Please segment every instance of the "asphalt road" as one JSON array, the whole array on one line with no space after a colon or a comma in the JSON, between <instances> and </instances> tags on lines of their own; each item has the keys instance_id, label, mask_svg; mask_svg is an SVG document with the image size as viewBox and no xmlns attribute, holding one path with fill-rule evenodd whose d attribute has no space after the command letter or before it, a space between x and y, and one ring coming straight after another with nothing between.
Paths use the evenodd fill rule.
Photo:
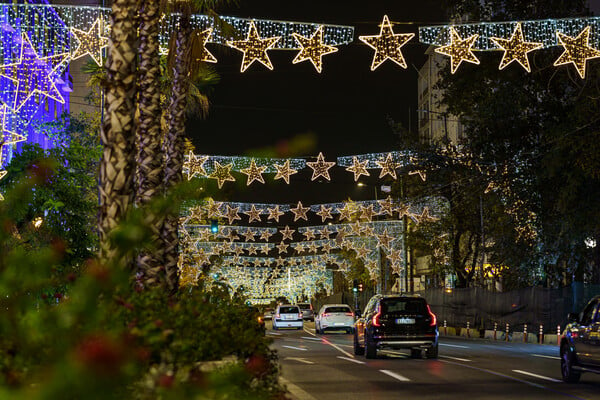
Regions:
<instances>
[{"instance_id":1,"label":"asphalt road","mask_svg":"<svg viewBox=\"0 0 600 400\"><path fill-rule=\"evenodd\" d=\"M368 360L363 356L353 356L352 336L341 332L315 336L314 323L307 322L302 330L283 330L273 331L267 322L267 335L273 338L272 347L277 350L282 367L282 380L287 386L293 397L300 400L403 399L504 399L600 399L600 375L589 373L583 374L580 384L563 384L560 375L560 363L558 346L521 344L452 338L441 338L438 360L411 359L408 351L379 351L377 359Z\"/></svg>"}]
</instances>

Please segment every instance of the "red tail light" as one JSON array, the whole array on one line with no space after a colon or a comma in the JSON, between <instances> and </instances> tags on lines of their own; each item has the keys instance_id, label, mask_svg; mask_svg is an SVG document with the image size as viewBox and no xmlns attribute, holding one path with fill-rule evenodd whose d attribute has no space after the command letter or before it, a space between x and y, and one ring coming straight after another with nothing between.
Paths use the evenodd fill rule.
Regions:
<instances>
[{"instance_id":1,"label":"red tail light","mask_svg":"<svg viewBox=\"0 0 600 400\"><path fill-rule=\"evenodd\" d=\"M429 315L431 318L430 326L432 326L432 327L437 325L437 319L435 314L433 313L432 312L429 305L427 305L427 308Z\"/></svg>"},{"instance_id":2,"label":"red tail light","mask_svg":"<svg viewBox=\"0 0 600 400\"><path fill-rule=\"evenodd\" d=\"M280 314L278 312L276 315L275 313L275 318L279 318L278 319L280 318Z\"/></svg>"},{"instance_id":3,"label":"red tail light","mask_svg":"<svg viewBox=\"0 0 600 400\"><path fill-rule=\"evenodd\" d=\"M350 316L353 317L354 315L354 313L350 312L345 313L346 316Z\"/></svg>"},{"instance_id":4,"label":"red tail light","mask_svg":"<svg viewBox=\"0 0 600 400\"><path fill-rule=\"evenodd\" d=\"M326 313L323 313L322 316L324 318L329 317L330 314Z\"/></svg>"},{"instance_id":5,"label":"red tail light","mask_svg":"<svg viewBox=\"0 0 600 400\"><path fill-rule=\"evenodd\" d=\"M380 320L381 312L381 306L379 306L378 311L373 317L372 321L372 325L377 327L381 326Z\"/></svg>"},{"instance_id":6,"label":"red tail light","mask_svg":"<svg viewBox=\"0 0 600 400\"><path fill-rule=\"evenodd\" d=\"M310 304L310 305L310 309L312 312L313 308L312 304Z\"/></svg>"},{"instance_id":7,"label":"red tail light","mask_svg":"<svg viewBox=\"0 0 600 400\"><path fill-rule=\"evenodd\" d=\"M298 315L298 317L300 320L303 316L304 315L300 312Z\"/></svg>"}]
</instances>

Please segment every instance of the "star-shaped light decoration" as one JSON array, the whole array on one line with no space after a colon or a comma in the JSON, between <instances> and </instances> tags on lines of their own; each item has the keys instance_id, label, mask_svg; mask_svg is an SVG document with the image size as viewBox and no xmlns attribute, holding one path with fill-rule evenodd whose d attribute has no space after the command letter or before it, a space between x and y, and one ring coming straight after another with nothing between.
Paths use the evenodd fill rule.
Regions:
<instances>
[{"instance_id":1,"label":"star-shaped light decoration","mask_svg":"<svg viewBox=\"0 0 600 400\"><path fill-rule=\"evenodd\" d=\"M391 196L389 196L384 200L379 200L378 202L380 207L379 212L380 215L388 215L392 216L393 214L393 204Z\"/></svg>"},{"instance_id":2,"label":"star-shaped light decoration","mask_svg":"<svg viewBox=\"0 0 600 400\"><path fill-rule=\"evenodd\" d=\"M337 209L340 215L339 216L339 221L344 221L342 220L347 219L349 222L352 218L352 214L354 213L354 207L353 207L349 204L351 203L345 202L343 207Z\"/></svg>"},{"instance_id":3,"label":"star-shaped light decoration","mask_svg":"<svg viewBox=\"0 0 600 400\"><path fill-rule=\"evenodd\" d=\"M382 24L380 26L380 35L364 36L359 36L359 39L367 45L375 50L375 54L371 66L371 71L375 70L378 67L388 58L403 68L407 69L407 64L400 49L410 40L414 37L414 33L400 34L394 34L392 26L387 15L384 15Z\"/></svg>"},{"instance_id":4,"label":"star-shaped light decoration","mask_svg":"<svg viewBox=\"0 0 600 400\"><path fill-rule=\"evenodd\" d=\"M17 111L32 97L37 94L48 97L62 104L66 102L56 87L54 77L55 65L60 65L68 56L67 52L51 56L43 57L39 57L28 36L25 32L21 36L19 57L16 63L0 65L0 77L10 82L6 84L14 98L4 100L12 110Z\"/></svg>"},{"instance_id":5,"label":"star-shaped light decoration","mask_svg":"<svg viewBox=\"0 0 600 400\"><path fill-rule=\"evenodd\" d=\"M420 222L429 222L438 221L439 219L440 218L430 215L428 207L424 207L422 212L420 216L418 218Z\"/></svg>"},{"instance_id":6,"label":"star-shaped light decoration","mask_svg":"<svg viewBox=\"0 0 600 400\"><path fill-rule=\"evenodd\" d=\"M93 24L87 32L72 27L70 28L71 34L78 40L78 45L72 53L70 57L74 60L82 57L89 54L99 67L103 65L102 58L102 50L108 46L108 38L103 36L104 30L104 21L100 16Z\"/></svg>"},{"instance_id":7,"label":"star-shaped light decoration","mask_svg":"<svg viewBox=\"0 0 600 400\"><path fill-rule=\"evenodd\" d=\"M294 215L294 221L296 221L299 219L307 220L307 213L310 209L310 207L303 207L302 203L299 201L296 208L290 208L290 210Z\"/></svg>"},{"instance_id":8,"label":"star-shaped light decoration","mask_svg":"<svg viewBox=\"0 0 600 400\"><path fill-rule=\"evenodd\" d=\"M204 165L208 159L208 156L195 156L193 152L189 151L188 159L184 162L183 169L187 169L187 176L189 181L196 175L202 176L206 176L207 174L204 168Z\"/></svg>"},{"instance_id":9,"label":"star-shaped light decoration","mask_svg":"<svg viewBox=\"0 0 600 400\"><path fill-rule=\"evenodd\" d=\"M320 231L319 229L320 239L329 239L332 232L329 230L327 226L324 226Z\"/></svg>"},{"instance_id":10,"label":"star-shaped light decoration","mask_svg":"<svg viewBox=\"0 0 600 400\"><path fill-rule=\"evenodd\" d=\"M330 250L333 248L329 242L330 241L326 241L321 247L321 250L325 253L329 254Z\"/></svg>"},{"instance_id":11,"label":"star-shaped light decoration","mask_svg":"<svg viewBox=\"0 0 600 400\"><path fill-rule=\"evenodd\" d=\"M379 161L374 161L381 170L379 178L382 178L389 174L394 180L397 179L396 169L400 167L400 164L394 161L392 153L387 153L385 160Z\"/></svg>"},{"instance_id":12,"label":"star-shaped light decoration","mask_svg":"<svg viewBox=\"0 0 600 400\"><path fill-rule=\"evenodd\" d=\"M480 63L479 59L474 54L472 48L479 35L475 34L465 39L462 39L454 27L450 27L450 31L451 41L449 45L443 46L435 49L435 52L451 57L451 72L453 75L463 61L479 65Z\"/></svg>"},{"instance_id":13,"label":"star-shaped light decoration","mask_svg":"<svg viewBox=\"0 0 600 400\"><path fill-rule=\"evenodd\" d=\"M209 263L209 258L211 254L206 252L203 248L199 248L194 254L194 260L200 265L207 263Z\"/></svg>"},{"instance_id":14,"label":"star-shaped light decoration","mask_svg":"<svg viewBox=\"0 0 600 400\"><path fill-rule=\"evenodd\" d=\"M335 162L326 162L321 151L317 158L317 162L306 162L306 166L307 164L312 170L313 168L313 173L311 179L313 181L320 177L330 180L329 169L335 165Z\"/></svg>"},{"instance_id":15,"label":"star-shaped light decoration","mask_svg":"<svg viewBox=\"0 0 600 400\"><path fill-rule=\"evenodd\" d=\"M374 236L375 234L375 232L372 226L370 225L364 225L363 228L363 235L368 236Z\"/></svg>"},{"instance_id":16,"label":"star-shaped light decoration","mask_svg":"<svg viewBox=\"0 0 600 400\"><path fill-rule=\"evenodd\" d=\"M307 241L315 238L315 234L313 230L311 228L307 228L304 232L303 235L305 236L305 240L307 240Z\"/></svg>"},{"instance_id":17,"label":"star-shaped light decoration","mask_svg":"<svg viewBox=\"0 0 600 400\"><path fill-rule=\"evenodd\" d=\"M201 206L195 206L190 208L189 207L190 215L190 219L198 222L202 220L203 216L203 210Z\"/></svg>"},{"instance_id":18,"label":"star-shaped light decoration","mask_svg":"<svg viewBox=\"0 0 600 400\"><path fill-rule=\"evenodd\" d=\"M204 242L210 241L212 237L212 233L210 230L210 228L205 228L207 229L201 229L200 232L200 240Z\"/></svg>"},{"instance_id":19,"label":"star-shaped light decoration","mask_svg":"<svg viewBox=\"0 0 600 400\"><path fill-rule=\"evenodd\" d=\"M257 247L253 245L248 245L250 246L246 247L246 251L248 252L248 255L257 255Z\"/></svg>"},{"instance_id":20,"label":"star-shaped light decoration","mask_svg":"<svg viewBox=\"0 0 600 400\"><path fill-rule=\"evenodd\" d=\"M375 214L374 209L374 205L372 204L367 205L369 206L361 205L360 208L361 212L360 219L366 220L370 222Z\"/></svg>"},{"instance_id":21,"label":"star-shaped light decoration","mask_svg":"<svg viewBox=\"0 0 600 400\"><path fill-rule=\"evenodd\" d=\"M222 206L222 202L215 202L211 197L210 199L209 197L207 206L206 206L208 218L217 218L221 216L221 212L220 207Z\"/></svg>"},{"instance_id":22,"label":"star-shaped light decoration","mask_svg":"<svg viewBox=\"0 0 600 400\"><path fill-rule=\"evenodd\" d=\"M256 60L272 71L273 67L266 50L272 49L281 37L274 37L262 39L258 33L254 21L250 21L250 23L247 37L245 40L233 41L227 41L227 45L236 49L244 53L240 71L243 72Z\"/></svg>"},{"instance_id":23,"label":"star-shaped light decoration","mask_svg":"<svg viewBox=\"0 0 600 400\"><path fill-rule=\"evenodd\" d=\"M326 207L325 205L321 205L320 210L315 214L322 218L322 222L324 222L328 219L333 219L332 214L331 216L332 207Z\"/></svg>"},{"instance_id":24,"label":"star-shaped light decoration","mask_svg":"<svg viewBox=\"0 0 600 400\"><path fill-rule=\"evenodd\" d=\"M244 252L244 248L242 246L238 245L234 247L234 253L239 256L241 256Z\"/></svg>"},{"instance_id":25,"label":"star-shaped light decoration","mask_svg":"<svg viewBox=\"0 0 600 400\"><path fill-rule=\"evenodd\" d=\"M231 206L227 205L226 207L226 211L224 215L228 220L229 224L231 224L236 220L241 220L241 218L238 214L239 211L239 207L232 208Z\"/></svg>"},{"instance_id":26,"label":"star-shaped light decoration","mask_svg":"<svg viewBox=\"0 0 600 400\"><path fill-rule=\"evenodd\" d=\"M239 237L234 229L230 229L232 230L229 230L227 237L230 241L231 242L232 242L239 239Z\"/></svg>"},{"instance_id":27,"label":"star-shaped light decoration","mask_svg":"<svg viewBox=\"0 0 600 400\"><path fill-rule=\"evenodd\" d=\"M531 72L531 70L528 58L528 53L543 47L543 43L535 42L525 42L521 24L522 23L518 22L510 39L491 37L490 38L494 43L504 51L503 57L499 66L500 71L514 61L520 64L527 72Z\"/></svg>"},{"instance_id":28,"label":"star-shaped light decoration","mask_svg":"<svg viewBox=\"0 0 600 400\"><path fill-rule=\"evenodd\" d=\"M214 161L214 169L213 173L209 175L209 178L216 179L220 189L226 181L230 181L234 182L235 178L231 174L231 170L234 164L230 163L226 165L222 166L218 161Z\"/></svg>"},{"instance_id":29,"label":"star-shaped light decoration","mask_svg":"<svg viewBox=\"0 0 600 400\"><path fill-rule=\"evenodd\" d=\"M278 254L287 253L287 249L289 246L289 245L282 241L275 247L278 249Z\"/></svg>"},{"instance_id":30,"label":"star-shaped light decoration","mask_svg":"<svg viewBox=\"0 0 600 400\"><path fill-rule=\"evenodd\" d=\"M276 266L283 266L285 262L285 260L280 256L276 259L275 260Z\"/></svg>"},{"instance_id":31,"label":"star-shaped light decoration","mask_svg":"<svg viewBox=\"0 0 600 400\"><path fill-rule=\"evenodd\" d=\"M268 243L263 243L261 247L260 248L261 253L264 254L268 254L270 250L270 247Z\"/></svg>"},{"instance_id":32,"label":"star-shaped light decoration","mask_svg":"<svg viewBox=\"0 0 600 400\"><path fill-rule=\"evenodd\" d=\"M370 250L366 248L364 244L360 246L355 248L356 256L364 260L367 256L370 251Z\"/></svg>"},{"instance_id":33,"label":"star-shaped light decoration","mask_svg":"<svg viewBox=\"0 0 600 400\"><path fill-rule=\"evenodd\" d=\"M297 253L302 254L305 250L305 246L303 242L299 242L294 245L293 246Z\"/></svg>"},{"instance_id":34,"label":"star-shaped light decoration","mask_svg":"<svg viewBox=\"0 0 600 400\"><path fill-rule=\"evenodd\" d=\"M273 219L277 222L279 222L279 217L285 214L279 210L279 205L276 205L272 208L267 208L267 210L269 214L267 220Z\"/></svg>"},{"instance_id":35,"label":"star-shaped light decoration","mask_svg":"<svg viewBox=\"0 0 600 400\"><path fill-rule=\"evenodd\" d=\"M385 228L382 234L378 235L376 235L378 243L377 242L377 247L382 247L389 250L391 242L395 240L395 238L389 235L387 231L387 228Z\"/></svg>"},{"instance_id":36,"label":"star-shaped light decoration","mask_svg":"<svg viewBox=\"0 0 600 400\"><path fill-rule=\"evenodd\" d=\"M358 221L354 222L356 223L351 224L351 226L352 234L356 235L360 235L363 231L363 225Z\"/></svg>"},{"instance_id":37,"label":"star-shaped light decoration","mask_svg":"<svg viewBox=\"0 0 600 400\"><path fill-rule=\"evenodd\" d=\"M265 166L258 167L254 159L252 159L248 168L241 169L240 172L247 175L247 186L249 186L252 182L257 181L264 184L265 182L262 173L268 168Z\"/></svg>"},{"instance_id":38,"label":"star-shaped light decoration","mask_svg":"<svg viewBox=\"0 0 600 400\"><path fill-rule=\"evenodd\" d=\"M352 172L354 175L354 180L357 182L361 175L370 176L370 173L367 171L366 166L367 165L369 160L363 160L362 162L358 160L358 159L355 155L353 158L353 163L350 167L346 167L346 171Z\"/></svg>"},{"instance_id":39,"label":"star-shaped light decoration","mask_svg":"<svg viewBox=\"0 0 600 400\"><path fill-rule=\"evenodd\" d=\"M284 180L288 185L289 183L290 175L296 174L298 171L290 167L290 161L288 158L283 165L280 165L275 163L274 165L277 170L277 172L274 178L274 180L280 179L284 179Z\"/></svg>"},{"instance_id":40,"label":"star-shaped light decoration","mask_svg":"<svg viewBox=\"0 0 600 400\"><path fill-rule=\"evenodd\" d=\"M196 32L196 37L200 45L200 49L198 55L195 61L198 62L202 62L217 63L217 60L212 53L210 53L206 47L206 44L210 38L214 29L209 28L200 32Z\"/></svg>"},{"instance_id":41,"label":"star-shaped light decoration","mask_svg":"<svg viewBox=\"0 0 600 400\"><path fill-rule=\"evenodd\" d=\"M314 242L310 242L310 244L308 246L308 251L313 253L315 255L318 250L319 246L313 241Z\"/></svg>"},{"instance_id":42,"label":"star-shaped light decoration","mask_svg":"<svg viewBox=\"0 0 600 400\"><path fill-rule=\"evenodd\" d=\"M282 240L287 240L285 239L293 240L293 233L296 231L290 229L289 226L286 225L284 229L279 231L282 235Z\"/></svg>"},{"instance_id":43,"label":"star-shaped light decoration","mask_svg":"<svg viewBox=\"0 0 600 400\"><path fill-rule=\"evenodd\" d=\"M322 72L322 56L339 51L336 47L324 44L323 41L324 26L319 26L312 37L308 38L296 33L291 33L301 47L301 49L292 62L294 64L308 60L312 63L316 70L320 73Z\"/></svg>"},{"instance_id":44,"label":"star-shaped light decoration","mask_svg":"<svg viewBox=\"0 0 600 400\"><path fill-rule=\"evenodd\" d=\"M426 171L422 170L413 170L415 171L411 171L407 174L411 175L415 175L418 174L422 181L426 181Z\"/></svg>"},{"instance_id":45,"label":"star-shaped light decoration","mask_svg":"<svg viewBox=\"0 0 600 400\"><path fill-rule=\"evenodd\" d=\"M261 222L261 218L260 215L263 211L263 209L257 209L253 203L251 206L251 210L244 212L244 214L248 215L249 219L249 223L251 223L256 220L257 221Z\"/></svg>"},{"instance_id":46,"label":"star-shaped light decoration","mask_svg":"<svg viewBox=\"0 0 600 400\"><path fill-rule=\"evenodd\" d=\"M243 234L242 232L242 236L244 236L246 242L253 241L255 241L255 233L249 228L247 228Z\"/></svg>"},{"instance_id":47,"label":"star-shaped light decoration","mask_svg":"<svg viewBox=\"0 0 600 400\"><path fill-rule=\"evenodd\" d=\"M7 105L2 105L0 108L0 151L2 146L6 146L15 144L27 140L27 137L25 136L9 130L8 125L9 110ZM2 156L0 152L0 166L2 163Z\"/></svg>"},{"instance_id":48,"label":"star-shaped light decoration","mask_svg":"<svg viewBox=\"0 0 600 400\"><path fill-rule=\"evenodd\" d=\"M405 204L400 204L396 209L396 210L398 213L398 218L401 218L405 216L410 216L409 206Z\"/></svg>"},{"instance_id":49,"label":"star-shaped light decoration","mask_svg":"<svg viewBox=\"0 0 600 400\"><path fill-rule=\"evenodd\" d=\"M266 229L265 229L261 232L260 236L260 240L268 241L270 237L272 234Z\"/></svg>"},{"instance_id":50,"label":"star-shaped light decoration","mask_svg":"<svg viewBox=\"0 0 600 400\"><path fill-rule=\"evenodd\" d=\"M589 45L589 39L591 27L587 26L584 30L580 32L578 36L574 38L557 31L556 33L559 40L564 49L564 51L559 58L555 61L554 66L558 66L572 63L576 68L582 80L585 79L586 71L586 64L587 60L600 57L600 51L594 48Z\"/></svg>"}]
</instances>

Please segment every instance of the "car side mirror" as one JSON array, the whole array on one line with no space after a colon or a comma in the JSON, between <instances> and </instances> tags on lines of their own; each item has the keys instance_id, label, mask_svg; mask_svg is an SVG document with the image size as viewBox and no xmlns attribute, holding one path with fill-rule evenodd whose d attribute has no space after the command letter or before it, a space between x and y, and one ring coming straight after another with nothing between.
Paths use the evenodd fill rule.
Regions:
<instances>
[{"instance_id":1,"label":"car side mirror","mask_svg":"<svg viewBox=\"0 0 600 400\"><path fill-rule=\"evenodd\" d=\"M567 317L569 323L575 322L575 323L579 322L579 314L577 313L569 313Z\"/></svg>"}]
</instances>

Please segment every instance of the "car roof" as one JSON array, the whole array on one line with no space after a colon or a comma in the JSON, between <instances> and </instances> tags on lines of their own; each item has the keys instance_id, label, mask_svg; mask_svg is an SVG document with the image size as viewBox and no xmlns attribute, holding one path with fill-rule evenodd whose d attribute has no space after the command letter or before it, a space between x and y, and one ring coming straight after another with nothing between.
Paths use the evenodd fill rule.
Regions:
<instances>
[{"instance_id":1,"label":"car roof","mask_svg":"<svg viewBox=\"0 0 600 400\"><path fill-rule=\"evenodd\" d=\"M321 307L326 307L343 306L350 307L349 305L345 304L325 304Z\"/></svg>"}]
</instances>

